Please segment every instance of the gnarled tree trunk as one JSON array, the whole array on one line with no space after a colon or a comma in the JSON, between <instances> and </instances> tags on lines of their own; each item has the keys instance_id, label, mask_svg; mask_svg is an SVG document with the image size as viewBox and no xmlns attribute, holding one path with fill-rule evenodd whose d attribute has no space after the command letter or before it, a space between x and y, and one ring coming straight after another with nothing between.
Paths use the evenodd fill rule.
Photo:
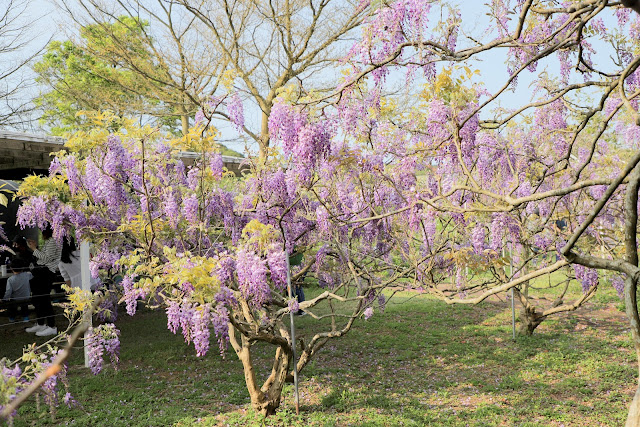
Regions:
<instances>
[{"instance_id":1,"label":"gnarled tree trunk","mask_svg":"<svg viewBox=\"0 0 640 427\"><path fill-rule=\"evenodd\" d=\"M542 323L542 322L547 317L536 311L536 307L529 303L527 295L522 293L518 288L514 288L514 294L519 300L523 308L520 313L520 317L521 325L519 329L519 333L529 336L531 336L536 328Z\"/></svg>"},{"instance_id":2,"label":"gnarled tree trunk","mask_svg":"<svg viewBox=\"0 0 640 427\"><path fill-rule=\"evenodd\" d=\"M280 406L283 387L286 380L292 357L291 347L287 344L283 343L277 347L274 359L271 373L262 386L260 387L257 382L251 354L251 348L258 339L251 339L242 334L239 342L236 335L236 330L230 324L229 333L230 342L243 366L246 385L250 396L252 407L258 412L265 416L273 415Z\"/></svg>"},{"instance_id":3,"label":"gnarled tree trunk","mask_svg":"<svg viewBox=\"0 0 640 427\"><path fill-rule=\"evenodd\" d=\"M627 277L625 285L625 300L626 312L630 323L632 338L636 352L639 370L640 370L640 321L638 317L637 302L636 294L637 288L637 284L633 278ZM626 427L640 427L640 372L638 374L639 382L634 397L630 405L628 416L626 423Z\"/></svg>"},{"instance_id":4,"label":"gnarled tree trunk","mask_svg":"<svg viewBox=\"0 0 640 427\"><path fill-rule=\"evenodd\" d=\"M626 427L635 427L640 426L640 386L639 386L630 405L628 416L626 423Z\"/></svg>"},{"instance_id":5,"label":"gnarled tree trunk","mask_svg":"<svg viewBox=\"0 0 640 427\"><path fill-rule=\"evenodd\" d=\"M529 336L531 336L537 327L543 322L546 317L536 312L536 307L530 306L523 308L520 314L521 325L519 329L519 333Z\"/></svg>"}]
</instances>

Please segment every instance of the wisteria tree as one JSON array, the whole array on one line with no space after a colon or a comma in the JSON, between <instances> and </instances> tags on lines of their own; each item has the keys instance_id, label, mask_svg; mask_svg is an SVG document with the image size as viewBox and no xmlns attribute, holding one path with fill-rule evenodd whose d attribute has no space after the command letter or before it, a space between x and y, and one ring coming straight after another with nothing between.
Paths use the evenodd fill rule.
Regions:
<instances>
[{"instance_id":1,"label":"wisteria tree","mask_svg":"<svg viewBox=\"0 0 640 427\"><path fill-rule=\"evenodd\" d=\"M296 371L302 370L327 340L347 333L357 318L371 316L374 306L384 308L385 298L381 291L407 271L389 272L389 261L382 258L392 250L383 231L392 224L375 220L334 225L317 214L332 194L342 191L341 198L350 202L345 207L345 219L351 215L350 209L372 203L351 188L336 188L337 183L353 174L352 164L339 155L349 147L330 144L334 132L328 124L312 124L306 114L281 104L271 119L272 137L284 143L283 156L265 166L262 161L241 181L225 172L214 138L203 126L181 140L166 140L149 128L137 128L131 124L117 132L104 130L78 134L67 143L67 150L54 158L49 177L30 177L21 188L22 195L30 195L19 214L21 224L52 225L57 239L74 234L79 239L91 241L97 251L91 263L95 275L108 270L122 273L122 298L130 315L135 313L138 299L166 309L169 330L182 333L187 342L192 342L198 355L204 356L208 351L211 326L223 355L229 342L243 364L247 386L254 409L269 415L278 408L284 383L292 374L292 363L296 363ZM301 309L317 320L308 341L293 342L286 324L290 312ZM251 356L252 348L258 342L269 343L275 350L273 366L265 382L259 385ZM325 291L306 302L297 302L287 291L288 274L294 282L315 274ZM300 270L289 270L288 258L299 252L306 254ZM179 155L184 150L200 153L195 163L186 167ZM299 359L293 360L294 345L299 349ZM112 122L108 115L102 115L105 125ZM361 163L355 153L350 160Z\"/></svg>"},{"instance_id":2,"label":"wisteria tree","mask_svg":"<svg viewBox=\"0 0 640 427\"><path fill-rule=\"evenodd\" d=\"M633 339L640 360L640 324L636 301L638 266L636 236L640 172L638 96L640 92L639 18L621 3L596 0L558 2L537 0L492 0L487 6L487 30L477 34L467 32L463 13L442 1L401 0L393 2L363 2L358 6L369 13L360 38L346 55L344 77L331 93L306 93L299 87L282 91L266 114L271 149L242 181L226 176L206 125L220 104L212 101L199 116L202 125L180 141L166 141L150 129L99 130L78 134L53 163L50 177L29 179L22 192L30 197L22 212L25 225L53 224L58 239L71 232L99 247L93 268L120 270L125 276L122 290L130 313L139 298L166 308L169 328L194 344L199 355L207 351L211 324L222 348L228 340L242 362L253 407L266 414L275 411L293 362L301 370L328 338L344 335L360 315L371 316L375 304L385 304L380 291L390 286L425 289L449 303L474 304L513 288L524 307L528 331L549 314L575 309L587 300L604 278L623 293ZM294 343L283 319L297 305L285 291L288 257L301 250L306 255L300 271L291 273L294 281L306 274L315 275L327 290L301 306L328 329L317 332L309 342ZM573 302L558 301L538 313L527 294L528 281L562 269L578 280L585 294ZM494 90L479 82L474 61L493 57L505 51L505 81ZM251 346L260 341L273 345L276 351L271 373L260 386L251 361ZM508 109L498 103L524 82L530 87ZM640 394L635 394L627 425L640 425ZM182 149L200 153L195 165L186 167L177 154ZM302 351L297 362L291 356L298 345ZM608 51L611 61L599 59ZM507 258L514 268L504 269Z\"/></svg>"},{"instance_id":3,"label":"wisteria tree","mask_svg":"<svg viewBox=\"0 0 640 427\"><path fill-rule=\"evenodd\" d=\"M640 94L639 17L625 6L638 7L637 2L579 1L491 1L487 6L487 28L479 35L468 33L460 10L440 2L406 1L399 1L377 9L346 59L353 69L335 93L340 133L350 141L360 141L378 165L373 168L380 182L391 182L402 205L389 204L369 218L393 218L393 223L408 226L390 229L405 234L394 239L406 264L414 267L406 280L428 289L448 303L474 304L512 288L524 307L525 330L531 332L546 315L576 309L590 297L604 277L623 294L635 345L640 359L640 333L636 300L638 269L636 236L640 121L637 98ZM538 313L525 292L531 280L561 269L569 270L568 276L577 278L585 294L577 300L565 303L562 298ZM475 60L494 60L499 51L506 51L506 78L493 91L474 77ZM525 80L530 88L507 108L499 104ZM400 73L405 76L405 101L390 95ZM639 393L634 397L627 425L639 425ZM505 269L507 257L514 267Z\"/></svg>"}]
</instances>

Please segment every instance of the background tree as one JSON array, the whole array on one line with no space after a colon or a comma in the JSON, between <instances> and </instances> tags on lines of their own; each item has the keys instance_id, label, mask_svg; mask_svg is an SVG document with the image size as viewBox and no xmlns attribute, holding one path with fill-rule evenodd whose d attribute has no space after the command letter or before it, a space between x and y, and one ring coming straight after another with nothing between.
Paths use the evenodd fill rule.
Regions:
<instances>
[{"instance_id":1,"label":"background tree","mask_svg":"<svg viewBox=\"0 0 640 427\"><path fill-rule=\"evenodd\" d=\"M35 103L42 112L40 122L55 135L69 134L81 129L90 129L93 125L82 111L112 111L121 121L127 116L136 115L143 122L151 122L172 133L189 131L189 116L198 106L192 102L189 106L183 105L183 95L168 85L163 83L169 74L164 64L154 62L154 52L157 48L152 39L145 41L144 31L148 30L148 24L137 22L135 18L120 16L114 24L94 24L81 28L80 34L81 44L68 40L64 42L54 41L47 46L46 52L34 68L38 76L37 81L52 89L36 98ZM221 144L222 154L236 156L243 155ZM135 70L131 69L120 57L135 58Z\"/></svg>"},{"instance_id":2,"label":"background tree","mask_svg":"<svg viewBox=\"0 0 640 427\"><path fill-rule=\"evenodd\" d=\"M34 47L34 41L36 37L33 33L35 20L33 15L27 13L28 1L14 0L7 0L0 12L0 56L1 60L0 71L0 127L18 127L31 121L29 114L33 109L29 92L32 86L28 74L28 66L39 53L39 49Z\"/></svg>"},{"instance_id":3,"label":"background tree","mask_svg":"<svg viewBox=\"0 0 640 427\"><path fill-rule=\"evenodd\" d=\"M121 0L117 2L87 1L76 3L65 0L61 3L82 28L100 28L100 40L108 40L109 50L92 47L90 39L79 40L74 44L106 64L117 63L120 67L138 75L136 82L146 82L143 87L157 87L152 92L163 105L170 106L181 116L183 133L188 129L188 118L193 116L199 108L206 109L209 101L216 106L231 92L239 94L239 101L228 99L227 108L211 108L215 113L213 118L231 122L260 147L263 157L269 145L268 118L275 99L288 84L303 85L317 90L328 87L322 83L332 79L335 67L353 31L370 11L355 1L316 0L309 2L297 1L275 2L214 0L202 2ZM116 28L127 27L126 33L139 34L143 49L150 56L141 58L129 50L131 41L119 35ZM242 101L248 101L246 118L237 116ZM135 17L127 22L122 16ZM257 117L252 113L258 109Z\"/></svg>"},{"instance_id":4,"label":"background tree","mask_svg":"<svg viewBox=\"0 0 640 427\"><path fill-rule=\"evenodd\" d=\"M198 99L184 95L188 87L186 70L181 70L182 80L178 82L174 80L173 59L162 55L170 49L165 49L164 40L158 41L149 34L150 23L131 16L119 16L109 21L99 22L80 27L80 38L63 42L51 42L42 60L36 64L35 69L39 76L38 81L51 89L35 100L44 111L42 123L53 126L54 133L77 129L81 124L81 118L76 117L77 111L109 109L121 117L134 114L142 117L155 118L160 125L164 125L170 130L180 127L184 134L189 130L189 117L193 115L199 106ZM216 72L217 62L215 56L208 54L208 63L195 78L208 82ZM175 46L182 50L182 38L175 38ZM196 58L189 58L191 65L195 68ZM188 89L204 90L203 86Z\"/></svg>"},{"instance_id":5,"label":"background tree","mask_svg":"<svg viewBox=\"0 0 640 427\"><path fill-rule=\"evenodd\" d=\"M75 46L70 41L62 42L54 41L49 44L43 58L33 67L39 76L37 81L53 88L51 92L41 94L35 101L37 106L43 111L40 121L42 125L50 129L52 134L61 136L73 131L86 128L87 124L80 112L109 110L121 117L130 112L135 112L141 115L151 110L152 106L143 105L146 99L144 95L139 95L125 90L113 82L133 78L132 74L99 61L93 56L85 54L83 50ZM171 117L164 118L170 129L175 126L176 116L171 127Z\"/></svg>"}]
</instances>

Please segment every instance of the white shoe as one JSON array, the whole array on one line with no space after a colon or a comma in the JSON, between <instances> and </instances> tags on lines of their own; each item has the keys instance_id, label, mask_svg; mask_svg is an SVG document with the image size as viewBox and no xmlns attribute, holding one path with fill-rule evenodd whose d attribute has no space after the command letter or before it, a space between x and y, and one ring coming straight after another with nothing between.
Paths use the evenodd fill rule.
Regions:
<instances>
[{"instance_id":1,"label":"white shoe","mask_svg":"<svg viewBox=\"0 0 640 427\"><path fill-rule=\"evenodd\" d=\"M33 333L38 332L46 328L46 325L40 325L36 323L33 326L26 328L25 329L26 332Z\"/></svg>"},{"instance_id":2,"label":"white shoe","mask_svg":"<svg viewBox=\"0 0 640 427\"><path fill-rule=\"evenodd\" d=\"M40 330L41 331L36 332L36 336L44 337L45 336L57 335L57 328L55 327L50 327L46 326L45 328Z\"/></svg>"}]
</instances>

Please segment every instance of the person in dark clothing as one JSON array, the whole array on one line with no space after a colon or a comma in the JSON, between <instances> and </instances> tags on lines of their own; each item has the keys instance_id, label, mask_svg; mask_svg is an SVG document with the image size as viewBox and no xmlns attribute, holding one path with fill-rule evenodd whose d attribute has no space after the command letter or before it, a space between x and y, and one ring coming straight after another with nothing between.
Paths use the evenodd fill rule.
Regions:
<instances>
[{"instance_id":1,"label":"person in dark clothing","mask_svg":"<svg viewBox=\"0 0 640 427\"><path fill-rule=\"evenodd\" d=\"M295 296L298 302L298 303L306 301L305 300L305 296L304 291L302 285L302 280L300 281L295 283L293 291L294 289ZM298 309L298 311L294 313L294 314L303 316L308 314L306 312L300 309Z\"/></svg>"},{"instance_id":2,"label":"person in dark clothing","mask_svg":"<svg viewBox=\"0 0 640 427\"><path fill-rule=\"evenodd\" d=\"M52 231L49 227L42 230L42 236L45 241L42 249L38 249L35 241L29 239L27 242L29 249L37 261L37 266L33 271L34 278L31 280L32 302L35 308L37 319L37 323L29 328L24 329L28 332L34 332L39 336L48 336L57 334L57 329L55 323L55 317L50 294L55 280L56 282L61 253L61 248L52 237Z\"/></svg>"},{"instance_id":3,"label":"person in dark clothing","mask_svg":"<svg viewBox=\"0 0 640 427\"><path fill-rule=\"evenodd\" d=\"M559 231L561 231L561 232L565 230L567 226L567 223L565 219L559 219L555 221L555 224Z\"/></svg>"},{"instance_id":4,"label":"person in dark clothing","mask_svg":"<svg viewBox=\"0 0 640 427\"><path fill-rule=\"evenodd\" d=\"M16 256L27 262L27 266L30 267L32 263L35 264L35 259L32 253L29 249L26 238L22 236L16 236L12 241L12 250L15 252Z\"/></svg>"},{"instance_id":5,"label":"person in dark clothing","mask_svg":"<svg viewBox=\"0 0 640 427\"><path fill-rule=\"evenodd\" d=\"M302 284L304 281L305 274L304 274L291 284L294 295L299 303L304 302L305 300L305 296ZM296 248L296 252L289 257L289 262L290 266L300 266L302 262L303 252L300 248ZM298 309L294 314L303 316L307 314L307 313L300 309Z\"/></svg>"}]
</instances>

